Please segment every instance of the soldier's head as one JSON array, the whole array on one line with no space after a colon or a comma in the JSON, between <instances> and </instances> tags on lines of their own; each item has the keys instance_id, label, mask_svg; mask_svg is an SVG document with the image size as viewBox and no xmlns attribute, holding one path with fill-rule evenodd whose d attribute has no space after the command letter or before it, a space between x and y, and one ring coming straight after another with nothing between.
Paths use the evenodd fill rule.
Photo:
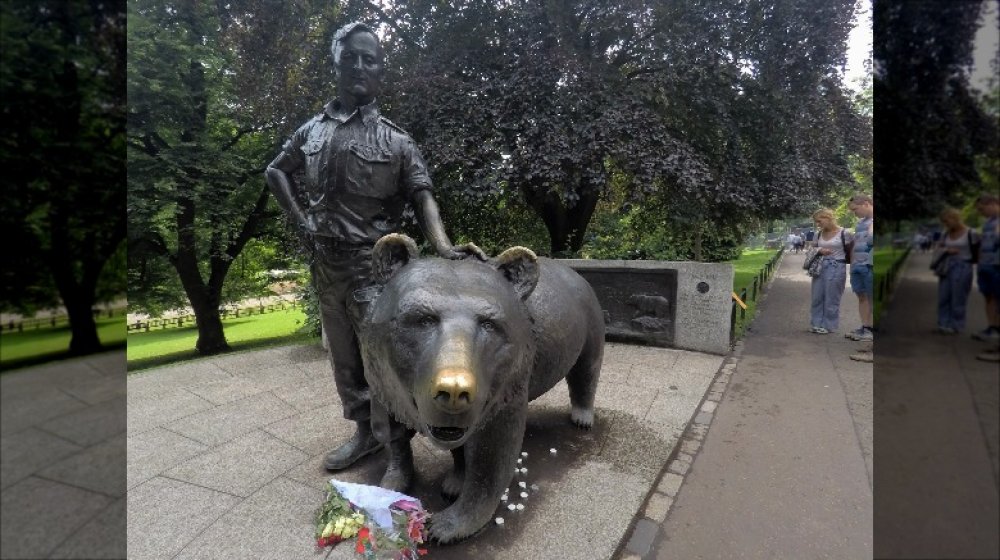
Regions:
<instances>
[{"instance_id":1,"label":"soldier's head","mask_svg":"<svg viewBox=\"0 0 1000 560\"><path fill-rule=\"evenodd\" d=\"M345 25L336 31L331 46L338 92L339 96L350 96L357 106L369 103L379 94L384 70L383 52L378 38L370 27L362 23L355 22Z\"/></svg>"}]
</instances>

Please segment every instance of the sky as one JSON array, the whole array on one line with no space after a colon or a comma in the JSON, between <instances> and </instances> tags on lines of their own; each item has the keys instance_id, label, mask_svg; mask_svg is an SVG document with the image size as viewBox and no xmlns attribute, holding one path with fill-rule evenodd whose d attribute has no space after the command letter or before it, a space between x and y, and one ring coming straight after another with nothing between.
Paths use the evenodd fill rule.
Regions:
<instances>
[{"instance_id":1,"label":"sky","mask_svg":"<svg viewBox=\"0 0 1000 560\"><path fill-rule=\"evenodd\" d=\"M871 0L860 0L861 10L857 17L856 25L849 34L847 60L845 71L845 84L856 91L860 89L860 80L865 74L864 62L871 59L872 47L872 39Z\"/></svg>"},{"instance_id":2,"label":"sky","mask_svg":"<svg viewBox=\"0 0 1000 560\"><path fill-rule=\"evenodd\" d=\"M982 22L975 38L972 72L970 78L970 85L983 91L987 89L991 77L996 78L997 68L991 67L991 63L996 59L1000 50L1000 8L1000 0L989 0L985 2Z\"/></svg>"}]
</instances>

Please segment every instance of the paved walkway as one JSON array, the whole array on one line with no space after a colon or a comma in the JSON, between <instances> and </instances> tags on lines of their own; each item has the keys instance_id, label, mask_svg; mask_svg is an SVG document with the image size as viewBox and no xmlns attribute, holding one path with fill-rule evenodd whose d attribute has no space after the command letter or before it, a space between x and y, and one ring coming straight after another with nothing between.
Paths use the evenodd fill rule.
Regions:
<instances>
[{"instance_id":1,"label":"paved walkway","mask_svg":"<svg viewBox=\"0 0 1000 560\"><path fill-rule=\"evenodd\" d=\"M877 368L847 359L858 346L839 335L808 334L809 279L800 270L802 255L786 255L743 347L729 383L712 389L725 391L710 427L695 423L682 439L679 458L688 453L689 466L663 476L665 521L647 532L645 541L634 537L623 557L665 560L679 558L991 558L998 558L998 373L996 365L972 359L984 346L967 336L935 336L936 278L928 271L929 255L915 254L909 260L875 344ZM985 327L981 296L972 294L967 332ZM841 332L858 326L853 296L847 292L841 316ZM873 455L873 420L878 422L879 442ZM878 500L873 501L873 486L878 489ZM880 467L873 472L873 457Z\"/></svg>"},{"instance_id":2,"label":"paved walkway","mask_svg":"<svg viewBox=\"0 0 1000 560\"><path fill-rule=\"evenodd\" d=\"M1000 492L998 488L998 444L1000 440L999 365L973 359L987 344L970 339L969 333L986 327L982 296L974 291L969 302L966 334L951 336L934 334L937 281L929 269L930 254L912 255L885 322L883 335L876 344L877 365L875 418L878 431L876 454L875 555L882 558L1000 558Z\"/></svg>"},{"instance_id":3,"label":"paved walkway","mask_svg":"<svg viewBox=\"0 0 1000 560\"><path fill-rule=\"evenodd\" d=\"M786 254L762 304L731 378L702 445L691 446L697 453L650 550L638 550L642 558L677 559L872 558L872 364L851 361L848 357L859 345L838 334L818 335L809 333L810 278L801 270L803 255ZM841 332L858 327L856 300L848 292L842 307Z\"/></svg>"},{"instance_id":4,"label":"paved walkway","mask_svg":"<svg viewBox=\"0 0 1000 560\"><path fill-rule=\"evenodd\" d=\"M313 546L313 513L323 500L322 488L331 475L321 467L323 455L349 435L353 425L343 419L326 356L316 345L284 347L218 357L140 372L128 378L128 558L133 559L255 558L264 559L353 558L349 545L318 553ZM593 431L579 431L568 422L569 402L564 383L531 404L525 441L527 475L523 479L531 489L523 512L511 513L499 503L497 514L507 518L503 526L491 525L473 540L447 547L430 547L434 560L463 559L611 559L725 358L680 350L608 344L596 402L597 418ZM414 493L432 512L444 507L437 488L451 462L450 454L433 450L419 435L414 441L419 478ZM342 480L377 484L386 459L380 454L338 474Z\"/></svg>"},{"instance_id":5,"label":"paved walkway","mask_svg":"<svg viewBox=\"0 0 1000 560\"><path fill-rule=\"evenodd\" d=\"M125 352L118 351L77 359L56 362L3 374L0 379L0 516L0 558L123 558L126 550L125 495Z\"/></svg>"}]
</instances>

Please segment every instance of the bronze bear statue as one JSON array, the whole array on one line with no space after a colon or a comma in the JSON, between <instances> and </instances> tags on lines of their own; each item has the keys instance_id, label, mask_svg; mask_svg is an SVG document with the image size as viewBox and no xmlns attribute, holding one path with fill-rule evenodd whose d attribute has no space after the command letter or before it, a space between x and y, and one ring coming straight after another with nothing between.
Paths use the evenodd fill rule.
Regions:
<instances>
[{"instance_id":1,"label":"bronze bear statue","mask_svg":"<svg viewBox=\"0 0 1000 560\"><path fill-rule=\"evenodd\" d=\"M571 422L588 429L594 422L594 400L603 357L605 329L602 310L591 286L572 269L556 261L538 257L529 249L514 246L490 261L419 258L414 241L405 235L391 234L380 239L373 250L373 275L376 293L367 309L359 332L366 374L374 401L378 401L394 419L425 435L438 448L451 450L455 467L443 482L443 493L456 501L431 517L430 538L446 544L474 535L490 521L504 491L512 479L524 436L528 402L544 394L565 377L571 402ZM390 446L390 466L398 450Z\"/></svg>"}]
</instances>

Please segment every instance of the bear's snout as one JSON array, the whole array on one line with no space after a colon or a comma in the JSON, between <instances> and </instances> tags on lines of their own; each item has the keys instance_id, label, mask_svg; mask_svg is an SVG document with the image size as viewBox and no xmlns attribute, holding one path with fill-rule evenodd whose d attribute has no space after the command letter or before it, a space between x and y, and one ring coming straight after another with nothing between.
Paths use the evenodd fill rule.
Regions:
<instances>
[{"instance_id":1,"label":"bear's snout","mask_svg":"<svg viewBox=\"0 0 1000 560\"><path fill-rule=\"evenodd\" d=\"M433 401L438 408L449 414L459 414L467 412L474 402L477 391L477 382L472 372L464 368L446 368L438 371L435 375L430 388Z\"/></svg>"}]
</instances>

